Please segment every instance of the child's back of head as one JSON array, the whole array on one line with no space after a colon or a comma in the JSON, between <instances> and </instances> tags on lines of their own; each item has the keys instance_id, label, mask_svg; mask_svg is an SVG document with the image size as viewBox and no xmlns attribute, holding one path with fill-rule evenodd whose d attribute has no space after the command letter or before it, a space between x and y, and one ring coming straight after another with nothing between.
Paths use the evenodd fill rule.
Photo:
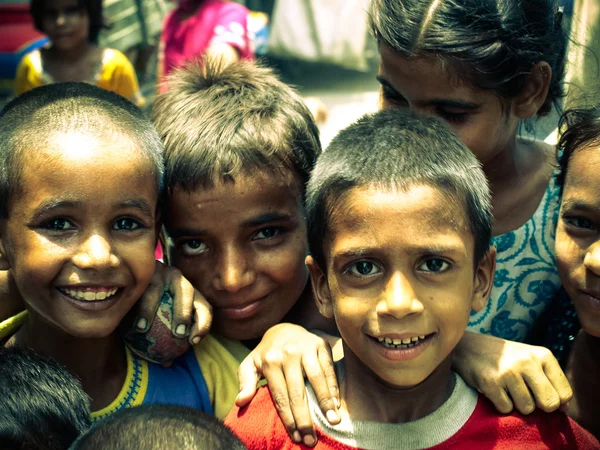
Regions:
<instances>
[{"instance_id":1,"label":"child's back of head","mask_svg":"<svg viewBox=\"0 0 600 450\"><path fill-rule=\"evenodd\" d=\"M23 449L56 450L66 449L78 436L86 431L90 424L90 406L88 397L77 380L67 372L65 368L49 358L38 355L32 351L14 347L10 348L0 348L0 423L0 448L5 449Z\"/></svg>"},{"instance_id":2,"label":"child's back of head","mask_svg":"<svg viewBox=\"0 0 600 450\"><path fill-rule=\"evenodd\" d=\"M99 450L103 449L126 450L160 450L164 449L209 450L244 450L244 446L227 427L214 417L194 409L179 406L167 405L148 405L123 410L96 424L84 435L73 444L72 450Z\"/></svg>"}]
</instances>

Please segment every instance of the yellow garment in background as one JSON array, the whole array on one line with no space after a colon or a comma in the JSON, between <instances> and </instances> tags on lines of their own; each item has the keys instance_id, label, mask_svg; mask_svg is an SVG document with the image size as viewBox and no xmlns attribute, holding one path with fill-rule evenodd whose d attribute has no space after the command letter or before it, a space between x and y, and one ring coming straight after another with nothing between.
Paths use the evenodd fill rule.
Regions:
<instances>
[{"instance_id":1,"label":"yellow garment in background","mask_svg":"<svg viewBox=\"0 0 600 450\"><path fill-rule=\"evenodd\" d=\"M141 94L136 74L132 64L124 54L115 49L105 48L103 52L103 57L94 78L87 82L116 93L126 98L138 106L142 106L145 102ZM38 49L24 56L18 67L15 82L15 91L16 95L46 84L55 82L51 76L44 69L41 54Z\"/></svg>"}]
</instances>

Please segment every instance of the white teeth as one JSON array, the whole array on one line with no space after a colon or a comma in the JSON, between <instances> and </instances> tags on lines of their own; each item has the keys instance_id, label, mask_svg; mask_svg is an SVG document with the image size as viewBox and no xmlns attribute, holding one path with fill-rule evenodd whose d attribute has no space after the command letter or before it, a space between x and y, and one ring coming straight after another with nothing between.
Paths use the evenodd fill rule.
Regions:
<instances>
[{"instance_id":1,"label":"white teeth","mask_svg":"<svg viewBox=\"0 0 600 450\"><path fill-rule=\"evenodd\" d=\"M79 291L71 289L61 288L60 289L62 292L74 298L81 300L89 301L104 300L116 294L119 288L114 288L109 291L101 291L97 292L87 291Z\"/></svg>"},{"instance_id":2,"label":"white teeth","mask_svg":"<svg viewBox=\"0 0 600 450\"><path fill-rule=\"evenodd\" d=\"M400 339L384 338L382 337L376 339L386 347L396 349L405 349L410 348L416 345L421 340L425 339L426 335L419 335L421 336L416 336L409 338Z\"/></svg>"}]
</instances>

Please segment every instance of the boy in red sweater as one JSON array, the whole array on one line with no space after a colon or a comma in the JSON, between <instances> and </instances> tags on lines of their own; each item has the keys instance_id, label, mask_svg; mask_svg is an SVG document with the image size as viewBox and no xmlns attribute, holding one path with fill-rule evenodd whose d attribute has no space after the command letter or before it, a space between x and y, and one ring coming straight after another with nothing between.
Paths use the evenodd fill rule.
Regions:
<instances>
[{"instance_id":1,"label":"boy in red sweater","mask_svg":"<svg viewBox=\"0 0 600 450\"><path fill-rule=\"evenodd\" d=\"M419 117L408 111L394 110L367 116L340 133L319 159L307 189L307 221L311 256L306 257L317 305L323 316L335 319L342 338L345 358L336 365L341 391L341 424L332 426L323 415L309 386L307 392L318 434L317 449L529 449L594 449L600 446L593 437L561 413L536 412L527 417L519 414L500 415L489 401L472 389L452 369L452 353L467 327L470 311L484 308L494 279L495 251L489 244L492 225L490 194L485 177L474 155L434 118ZM225 421L250 449L281 449L304 448L291 440L280 420L268 390L263 388L247 408L233 410Z\"/></svg>"}]
</instances>

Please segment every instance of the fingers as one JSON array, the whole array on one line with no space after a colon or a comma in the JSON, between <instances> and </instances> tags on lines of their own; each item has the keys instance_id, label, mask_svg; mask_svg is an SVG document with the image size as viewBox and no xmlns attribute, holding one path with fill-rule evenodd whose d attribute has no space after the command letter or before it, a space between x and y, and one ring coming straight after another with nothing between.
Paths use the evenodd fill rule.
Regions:
<instances>
[{"instance_id":1,"label":"fingers","mask_svg":"<svg viewBox=\"0 0 600 450\"><path fill-rule=\"evenodd\" d=\"M192 316L194 300L194 288L188 280L183 276L179 270L171 267L164 266L166 280L173 298L173 308L172 331L175 336L180 338L187 336L192 324Z\"/></svg>"},{"instance_id":2,"label":"fingers","mask_svg":"<svg viewBox=\"0 0 600 450\"><path fill-rule=\"evenodd\" d=\"M290 408L296 428L302 437L302 440L305 445L310 447L316 445L316 432L313 424L307 397L304 379L304 373L302 369L302 360L299 356L297 349L290 345L284 350L285 361L283 368L288 394Z\"/></svg>"},{"instance_id":3,"label":"fingers","mask_svg":"<svg viewBox=\"0 0 600 450\"><path fill-rule=\"evenodd\" d=\"M212 307L204 297L198 290L194 290L194 300L193 304L194 318L189 334L189 339L191 344L198 344L203 337L209 333L212 322Z\"/></svg>"},{"instance_id":4,"label":"fingers","mask_svg":"<svg viewBox=\"0 0 600 450\"><path fill-rule=\"evenodd\" d=\"M283 355L281 351L277 350L271 350L266 353L263 366L263 374L267 381L273 402L284 425L289 434L296 443L303 442L299 432L296 428L296 423L291 409L286 380L282 366ZM297 366L300 371L299 360ZM302 381L302 387L305 385Z\"/></svg>"},{"instance_id":5,"label":"fingers","mask_svg":"<svg viewBox=\"0 0 600 450\"><path fill-rule=\"evenodd\" d=\"M505 414L512 412L514 406L510 396L508 394L504 387L495 378L493 373L489 371L482 371L481 375L477 377L474 377L474 382L475 386L478 386L478 390L483 394L493 403L495 407L500 413Z\"/></svg>"},{"instance_id":6,"label":"fingers","mask_svg":"<svg viewBox=\"0 0 600 450\"><path fill-rule=\"evenodd\" d=\"M155 270L150 283L143 294L136 306L137 310L137 316L134 323L135 329L140 332L145 332L149 330L156 315L157 310L160 304L165 288L164 272L162 263L156 261Z\"/></svg>"},{"instance_id":7,"label":"fingers","mask_svg":"<svg viewBox=\"0 0 600 450\"><path fill-rule=\"evenodd\" d=\"M526 415L530 414L535 410L536 404L534 397L528 387L522 376L519 374L510 374L505 377L506 388L511 398L516 409L522 414Z\"/></svg>"},{"instance_id":8,"label":"fingers","mask_svg":"<svg viewBox=\"0 0 600 450\"><path fill-rule=\"evenodd\" d=\"M553 386L558 396L560 406L567 405L569 401L573 398L573 391L567 378L556 359L553 356L544 362L543 368L548 379Z\"/></svg>"},{"instance_id":9,"label":"fingers","mask_svg":"<svg viewBox=\"0 0 600 450\"><path fill-rule=\"evenodd\" d=\"M317 355L305 355L302 359L302 366L316 397L321 410L330 423L335 424L340 422L336 400L332 395L332 391L328 383L328 379ZM300 414L303 414L302 409L300 409ZM298 423L295 412L294 415Z\"/></svg>"},{"instance_id":10,"label":"fingers","mask_svg":"<svg viewBox=\"0 0 600 450\"><path fill-rule=\"evenodd\" d=\"M256 366L253 354L251 352L243 361L238 368L239 390L238 396L236 398L235 403L238 407L242 407L248 404L257 392L257 386L260 379L260 367Z\"/></svg>"}]
</instances>

